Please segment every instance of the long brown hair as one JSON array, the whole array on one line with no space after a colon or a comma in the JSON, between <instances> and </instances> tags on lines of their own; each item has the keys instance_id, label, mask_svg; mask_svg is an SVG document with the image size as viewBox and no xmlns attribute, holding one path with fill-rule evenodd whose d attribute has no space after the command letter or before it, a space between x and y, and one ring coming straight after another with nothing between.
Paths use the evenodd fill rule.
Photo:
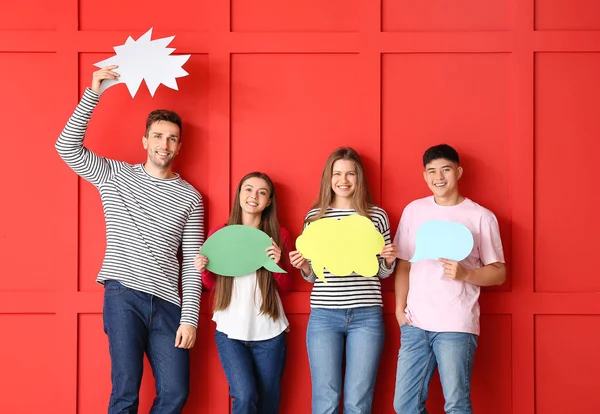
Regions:
<instances>
[{"instance_id":1,"label":"long brown hair","mask_svg":"<svg viewBox=\"0 0 600 414\"><path fill-rule=\"evenodd\" d=\"M356 187L352 196L352 207L362 216L370 217L369 209L372 205L372 201L362 162L359 155L353 148L347 147L340 147L333 152L327 160L323 170L320 188L319 197L312 207L312 209L318 208L319 210L316 215L306 220L306 224L315 221L323 217L327 209L331 204L335 196L332 185L333 164L339 160L348 160L353 162L357 173L357 182Z\"/></svg>"},{"instance_id":2,"label":"long brown hair","mask_svg":"<svg viewBox=\"0 0 600 414\"><path fill-rule=\"evenodd\" d=\"M262 212L259 228L261 230L274 239L277 244L282 250L281 258L284 259L286 252L283 252L283 247L280 238L279 225L277 215L275 189L272 181L267 174L259 172L251 172L242 178L239 183L236 191L232 208L227 225L242 224L242 210L239 199L242 186L246 180L254 177L262 179L269 185L270 202ZM273 320L278 320L280 313L276 283L272 273L263 267L257 270L258 289L259 287L262 297L262 302L259 313L269 315ZM216 284L214 294L214 311L225 310L230 304L233 290L234 278L216 275Z\"/></svg>"}]
</instances>

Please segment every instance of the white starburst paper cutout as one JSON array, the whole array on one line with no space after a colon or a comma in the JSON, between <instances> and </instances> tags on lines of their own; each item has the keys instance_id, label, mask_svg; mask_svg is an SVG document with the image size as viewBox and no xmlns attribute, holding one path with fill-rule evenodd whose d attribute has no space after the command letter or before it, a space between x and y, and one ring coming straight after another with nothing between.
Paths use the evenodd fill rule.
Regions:
<instances>
[{"instance_id":1,"label":"white starburst paper cutout","mask_svg":"<svg viewBox=\"0 0 600 414\"><path fill-rule=\"evenodd\" d=\"M106 89L116 84L125 83L133 99L144 79L152 97L161 83L171 89L178 90L176 78L189 75L182 67L192 55L170 55L175 49L166 47L176 36L151 40L152 28L136 41L130 35L124 45L114 46L116 55L94 64L100 68L111 65L119 65L114 71L120 74L119 80L103 80L100 87L100 94Z\"/></svg>"}]
</instances>

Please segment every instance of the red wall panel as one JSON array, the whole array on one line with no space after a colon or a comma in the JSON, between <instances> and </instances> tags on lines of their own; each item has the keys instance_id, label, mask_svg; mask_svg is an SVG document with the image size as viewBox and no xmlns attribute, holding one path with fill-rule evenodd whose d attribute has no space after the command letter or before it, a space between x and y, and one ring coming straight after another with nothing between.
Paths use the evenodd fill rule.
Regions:
<instances>
[{"instance_id":1,"label":"red wall panel","mask_svg":"<svg viewBox=\"0 0 600 414\"><path fill-rule=\"evenodd\" d=\"M535 148L536 190L535 194L536 244L536 292L600 292L600 279L584 258L596 255L598 243L587 241L600 231L600 221L595 219L600 201L600 193L589 190L590 180L586 179L590 166L590 155L600 153L600 126L596 102L600 93L600 53L537 53L536 58L536 127Z\"/></svg>"},{"instance_id":2,"label":"red wall panel","mask_svg":"<svg viewBox=\"0 0 600 414\"><path fill-rule=\"evenodd\" d=\"M535 338L537 343L535 363L538 393L536 400L537 413L542 414L579 411L592 413L600 411L600 401L597 397L597 382L593 379L600 368L600 362L597 357L598 345L597 337L592 336L593 340L575 340L571 334L576 331L585 332L600 332L600 318L596 315L558 315L538 315L535 320Z\"/></svg>"},{"instance_id":3,"label":"red wall panel","mask_svg":"<svg viewBox=\"0 0 600 414\"><path fill-rule=\"evenodd\" d=\"M103 31L112 30L129 32L133 30L145 32L152 27L158 30L167 30L173 33L182 31L203 32L207 30L209 15L207 1L171 0L168 4L138 0L130 0L125 4L118 0L79 0L79 30L92 30Z\"/></svg>"},{"instance_id":4,"label":"red wall panel","mask_svg":"<svg viewBox=\"0 0 600 414\"><path fill-rule=\"evenodd\" d=\"M537 30L596 30L600 29L600 3L594 0L578 0L575 6L571 0L535 0L535 7L536 10L535 23Z\"/></svg>"},{"instance_id":5,"label":"red wall panel","mask_svg":"<svg viewBox=\"0 0 600 414\"><path fill-rule=\"evenodd\" d=\"M52 2L41 0L24 0L16 2L3 2L2 7L2 19L0 19L0 30L52 30L56 29L58 11Z\"/></svg>"},{"instance_id":6,"label":"red wall panel","mask_svg":"<svg viewBox=\"0 0 600 414\"><path fill-rule=\"evenodd\" d=\"M231 17L231 25L232 31L239 32L350 32L357 31L359 22L358 14L359 6L359 0L330 0L326 1L316 0L291 0L283 2L278 0L237 0L232 2Z\"/></svg>"},{"instance_id":7,"label":"red wall panel","mask_svg":"<svg viewBox=\"0 0 600 414\"><path fill-rule=\"evenodd\" d=\"M510 2L499 0L489 0L484 2L477 0L448 1L444 0L425 0L416 2L409 0L382 0L383 16L383 27L385 31L430 31L453 30L505 30L511 26L510 13Z\"/></svg>"},{"instance_id":8,"label":"red wall panel","mask_svg":"<svg viewBox=\"0 0 600 414\"><path fill-rule=\"evenodd\" d=\"M85 144L100 154L133 162L144 160L141 138L147 113L159 107L174 109L184 117L183 146L175 169L202 192L207 208L207 228L226 220L238 179L251 170L264 170L276 180L282 223L298 236L304 215L317 195L321 170L329 153L339 145L352 145L362 154L375 198L390 215L393 233L406 203L429 193L421 175L420 158L425 147L445 141L457 147L464 161L463 193L497 213L509 266L508 282L482 293L482 329L473 376L473 401L476 412L498 414L594 412L600 408L600 397L594 393L600 287L588 257L594 257L598 227L595 210L600 200L593 190L593 157L598 151L597 97L600 92L600 17L596 1L511 0L507 1L374 1L176 0L167 4L155 1L28 0L3 5L0 27L0 110L5 116L4 178L0 182L0 413L105 413L110 389L108 348L102 328L102 294L94 280L104 252L104 223L99 196L91 184L77 178L58 158L53 144L95 69L92 65L113 53L113 47L154 27L154 38L174 35L177 52L193 55L184 67L191 75L178 80L179 92L160 86L153 99L143 85L133 100L122 85L107 91L94 115ZM294 290L282 298L291 324L281 412L295 414L309 413L311 386L305 344L311 286L294 273ZM186 413L229 413L230 407L227 387L214 342L210 295L205 293L192 363L192 389ZM400 334L393 313L393 281L384 281L386 340L376 388L373 413L391 413ZM439 380L433 380L428 407L432 414L444 412ZM147 368L141 393L142 413L152 404L154 382ZM573 332L585 332L585 341L568 340Z\"/></svg>"},{"instance_id":9,"label":"red wall panel","mask_svg":"<svg viewBox=\"0 0 600 414\"><path fill-rule=\"evenodd\" d=\"M24 413L45 412L56 394L58 383L61 377L61 373L53 358L61 341L56 334L59 328L54 314L0 314L0 331L2 335L0 358L0 365L2 369L0 376L0 386L2 390L2 398L0 398L0 413ZM31 395L31 390L35 390L35 395Z\"/></svg>"},{"instance_id":10,"label":"red wall panel","mask_svg":"<svg viewBox=\"0 0 600 414\"><path fill-rule=\"evenodd\" d=\"M48 95L54 92L45 76L40 76L39 68L57 66L57 57L55 53L0 53L0 87L3 97L0 101L0 113L6 114L5 142L7 154L2 166L7 174L0 182L0 193L3 201L0 207L0 226L2 230L0 254L3 275L0 279L0 291L53 291L56 285L48 274L54 272L54 264L66 260L65 254L56 248L55 231L64 215L62 209L63 204L55 184L60 175L61 161L55 158L53 147L40 144L40 137L60 127L60 111L47 105ZM37 256L35 270L24 274L23 267L30 263L32 252ZM32 122L32 116L38 121Z\"/></svg>"}]
</instances>

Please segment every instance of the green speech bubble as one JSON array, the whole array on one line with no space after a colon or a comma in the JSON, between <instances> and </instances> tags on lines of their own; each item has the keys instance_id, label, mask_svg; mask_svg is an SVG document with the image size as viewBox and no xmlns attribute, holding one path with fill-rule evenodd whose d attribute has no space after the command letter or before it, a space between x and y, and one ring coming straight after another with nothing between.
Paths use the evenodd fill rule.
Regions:
<instances>
[{"instance_id":1,"label":"green speech bubble","mask_svg":"<svg viewBox=\"0 0 600 414\"><path fill-rule=\"evenodd\" d=\"M273 245L270 237L262 231L251 226L239 225L229 225L216 232L207 239L199 252L210 259L206 268L213 273L224 276L242 276L247 275L262 267L274 273L287 273L266 255L266 248Z\"/></svg>"}]
</instances>

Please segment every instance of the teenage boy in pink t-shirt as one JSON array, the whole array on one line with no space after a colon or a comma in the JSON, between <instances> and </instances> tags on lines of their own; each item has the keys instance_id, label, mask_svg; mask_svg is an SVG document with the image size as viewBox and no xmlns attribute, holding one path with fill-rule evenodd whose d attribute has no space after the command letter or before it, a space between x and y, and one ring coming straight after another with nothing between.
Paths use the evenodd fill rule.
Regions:
<instances>
[{"instance_id":1,"label":"teenage boy in pink t-shirt","mask_svg":"<svg viewBox=\"0 0 600 414\"><path fill-rule=\"evenodd\" d=\"M472 414L470 384L473 361L479 333L479 303L480 286L501 285L505 279L504 257L497 220L493 213L460 194L458 188L458 182L463 173L458 154L450 145L443 144L429 148L423 155L424 179L434 195L411 202L403 212L394 242L398 248L398 263L395 276L396 315L401 331L401 347L399 352L394 402L395 411L400 414L411 413L427 413L425 406L428 394L428 385L437 366L439 372L445 401L445 413ZM431 220L443 220L464 224L474 236L474 246L468 257L460 262L440 258L436 260L428 259L412 263L407 262L415 253L415 235L421 224Z\"/></svg>"}]
</instances>

